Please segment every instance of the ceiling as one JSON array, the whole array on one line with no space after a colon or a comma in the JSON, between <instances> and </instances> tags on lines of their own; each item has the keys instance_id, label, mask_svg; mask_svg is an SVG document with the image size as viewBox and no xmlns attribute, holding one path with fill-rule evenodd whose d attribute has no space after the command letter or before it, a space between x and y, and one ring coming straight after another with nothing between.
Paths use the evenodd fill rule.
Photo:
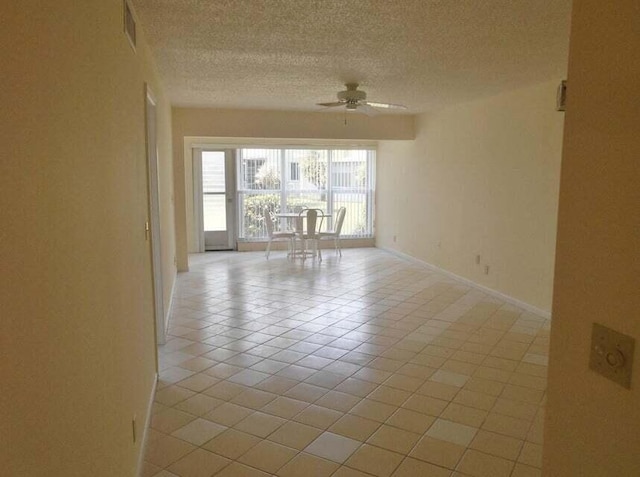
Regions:
<instances>
[{"instance_id":1,"label":"ceiling","mask_svg":"<svg viewBox=\"0 0 640 477\"><path fill-rule=\"evenodd\" d=\"M409 114L423 112L543 81L562 78L566 76L571 0L133 0L135 10L154 56L167 93L174 105L225 108L286 110L319 110L315 103L333 101L346 82L358 82L367 93L369 100L407 105Z\"/></svg>"}]
</instances>

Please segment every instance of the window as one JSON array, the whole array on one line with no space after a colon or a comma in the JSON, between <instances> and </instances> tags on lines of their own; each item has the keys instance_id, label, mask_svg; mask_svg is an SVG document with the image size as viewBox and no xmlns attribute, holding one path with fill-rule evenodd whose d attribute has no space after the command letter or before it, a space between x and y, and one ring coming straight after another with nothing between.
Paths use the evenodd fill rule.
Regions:
<instances>
[{"instance_id":1,"label":"window","mask_svg":"<svg viewBox=\"0 0 640 477\"><path fill-rule=\"evenodd\" d=\"M255 184L256 180L256 176L257 172L266 161L266 158L250 158L252 159L247 159L243 165L243 176L245 184Z\"/></svg>"},{"instance_id":2,"label":"window","mask_svg":"<svg viewBox=\"0 0 640 477\"><path fill-rule=\"evenodd\" d=\"M267 236L263 220L265 213L296 212L308 207L319 208L332 215L343 205L347 210L341 235L348 237L373 237L373 210L375 151L366 149L299 148L245 148L237 150L238 183L239 240L261 240ZM327 219L324 227L332 227L331 219Z\"/></svg>"}]
</instances>

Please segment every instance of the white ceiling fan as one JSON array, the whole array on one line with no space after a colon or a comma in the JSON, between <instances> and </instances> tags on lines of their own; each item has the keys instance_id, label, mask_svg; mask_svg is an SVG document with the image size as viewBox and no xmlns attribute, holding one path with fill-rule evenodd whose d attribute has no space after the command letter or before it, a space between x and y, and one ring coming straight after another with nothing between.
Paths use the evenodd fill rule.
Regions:
<instances>
[{"instance_id":1,"label":"white ceiling fan","mask_svg":"<svg viewBox=\"0 0 640 477\"><path fill-rule=\"evenodd\" d=\"M367 101L367 97L366 92L357 89L359 83L346 83L346 90L337 93L338 101L325 103L317 103L318 106L322 106L326 108L331 108L340 107L344 108L348 111L361 111L368 115L374 115L378 113L378 109L382 110L401 109L408 109L403 105L370 101Z\"/></svg>"}]
</instances>

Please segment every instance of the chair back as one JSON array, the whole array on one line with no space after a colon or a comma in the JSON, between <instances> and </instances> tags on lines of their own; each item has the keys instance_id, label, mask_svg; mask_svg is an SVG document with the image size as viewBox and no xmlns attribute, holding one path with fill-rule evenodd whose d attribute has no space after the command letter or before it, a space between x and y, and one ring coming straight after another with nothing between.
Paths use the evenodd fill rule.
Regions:
<instances>
[{"instance_id":1,"label":"chair back","mask_svg":"<svg viewBox=\"0 0 640 477\"><path fill-rule=\"evenodd\" d=\"M295 217L294 224L294 229L296 233L300 233L300 234L304 233L304 218L306 217L308 209L304 208L298 211L297 210L298 215L299 216Z\"/></svg>"},{"instance_id":2,"label":"chair back","mask_svg":"<svg viewBox=\"0 0 640 477\"><path fill-rule=\"evenodd\" d=\"M337 236L341 235L341 231L346 213L346 207L341 207L338 209L337 216L335 230Z\"/></svg>"},{"instance_id":3,"label":"chair back","mask_svg":"<svg viewBox=\"0 0 640 477\"><path fill-rule=\"evenodd\" d=\"M317 238L320 229L324 218L324 214L323 210L310 208L301 211L296 219L296 232L303 232L303 220L306 216L306 229L305 234L308 238L313 239Z\"/></svg>"},{"instance_id":4,"label":"chair back","mask_svg":"<svg viewBox=\"0 0 640 477\"><path fill-rule=\"evenodd\" d=\"M318 209L308 209L306 214L307 220L307 228L306 235L312 239L316 237L317 231L316 225L318 225Z\"/></svg>"},{"instance_id":5,"label":"chair back","mask_svg":"<svg viewBox=\"0 0 640 477\"><path fill-rule=\"evenodd\" d=\"M272 237L274 232L274 226L273 219L270 212L266 211L264 215L264 221L266 226L268 237Z\"/></svg>"}]
</instances>

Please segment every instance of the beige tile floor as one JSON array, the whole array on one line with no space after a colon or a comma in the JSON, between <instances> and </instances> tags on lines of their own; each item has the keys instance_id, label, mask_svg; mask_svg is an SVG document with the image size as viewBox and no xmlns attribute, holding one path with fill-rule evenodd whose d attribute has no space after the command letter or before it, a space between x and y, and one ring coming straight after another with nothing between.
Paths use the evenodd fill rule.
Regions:
<instances>
[{"instance_id":1,"label":"beige tile floor","mask_svg":"<svg viewBox=\"0 0 640 477\"><path fill-rule=\"evenodd\" d=\"M262 253L212 253L192 256L190 271L178 277L167 344L159 349L160 375L145 455L144 477L276 476L393 477L423 476L444 477L540 477L542 426L545 399L549 321L478 291L431 270L377 249L348 249L340 260L328 251L322 263L287 260L282 252L274 252L268 262Z\"/></svg>"}]
</instances>

